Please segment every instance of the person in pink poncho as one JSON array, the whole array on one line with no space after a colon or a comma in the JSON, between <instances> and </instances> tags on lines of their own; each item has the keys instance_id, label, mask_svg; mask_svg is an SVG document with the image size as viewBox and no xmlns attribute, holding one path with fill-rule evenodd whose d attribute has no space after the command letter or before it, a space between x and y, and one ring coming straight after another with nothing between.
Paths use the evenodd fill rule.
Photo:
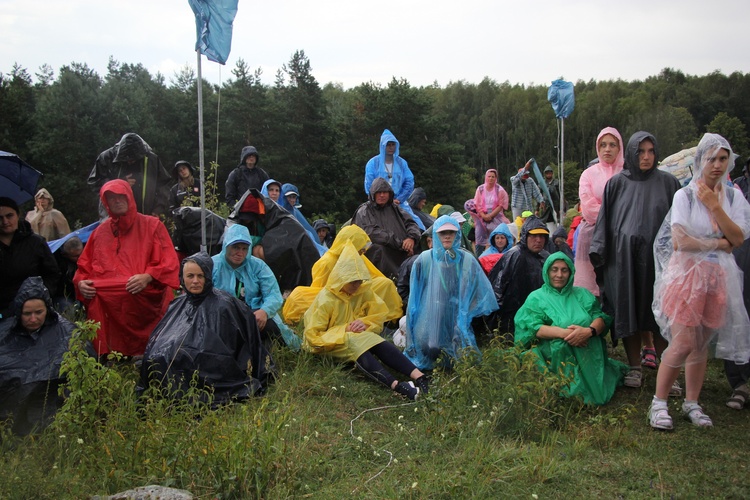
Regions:
<instances>
[{"instance_id":1,"label":"person in pink poncho","mask_svg":"<svg viewBox=\"0 0 750 500\"><path fill-rule=\"evenodd\" d=\"M585 288L599 298L600 293L596 280L594 269L589 259L589 251L595 226L601 206L605 186L608 180L623 169L624 159L622 140L620 133L614 127L606 127L599 132L595 145L600 162L584 170L579 181L579 188L580 208L583 218L579 225L575 258L575 272L574 286Z\"/></svg>"},{"instance_id":2,"label":"person in pink poncho","mask_svg":"<svg viewBox=\"0 0 750 500\"><path fill-rule=\"evenodd\" d=\"M496 169L488 169L485 174L485 180L484 184L479 185L476 191L474 199L477 214L471 213L475 223L475 235L478 255L482 250L488 246L488 239L490 232L496 228L499 224L503 223L510 224L503 211L508 208L509 199L506 191L497 182L498 174Z\"/></svg>"}]
</instances>

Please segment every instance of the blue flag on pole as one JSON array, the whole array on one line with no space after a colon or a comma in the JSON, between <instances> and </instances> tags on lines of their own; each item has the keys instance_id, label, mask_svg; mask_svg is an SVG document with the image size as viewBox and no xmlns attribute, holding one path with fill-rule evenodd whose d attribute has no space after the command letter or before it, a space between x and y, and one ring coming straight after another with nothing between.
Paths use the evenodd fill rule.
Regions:
<instances>
[{"instance_id":1,"label":"blue flag on pole","mask_svg":"<svg viewBox=\"0 0 750 500\"><path fill-rule=\"evenodd\" d=\"M221 64L225 64L231 49L232 27L237 11L238 0L188 0L196 19L196 32L197 36L196 49L210 60Z\"/></svg>"},{"instance_id":2,"label":"blue flag on pole","mask_svg":"<svg viewBox=\"0 0 750 500\"><path fill-rule=\"evenodd\" d=\"M552 106L557 118L568 118L573 111L575 106L574 87L572 83L561 80L554 80L548 90L548 100Z\"/></svg>"}]
</instances>

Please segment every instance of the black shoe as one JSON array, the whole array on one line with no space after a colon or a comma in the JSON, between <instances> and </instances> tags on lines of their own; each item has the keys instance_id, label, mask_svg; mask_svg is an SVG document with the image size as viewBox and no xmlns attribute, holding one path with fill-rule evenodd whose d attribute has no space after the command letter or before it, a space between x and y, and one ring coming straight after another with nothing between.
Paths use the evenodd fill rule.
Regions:
<instances>
[{"instance_id":1,"label":"black shoe","mask_svg":"<svg viewBox=\"0 0 750 500\"><path fill-rule=\"evenodd\" d=\"M413 382L416 386L422 393L427 394L429 393L429 380L426 375L422 375Z\"/></svg>"},{"instance_id":2,"label":"black shoe","mask_svg":"<svg viewBox=\"0 0 750 500\"><path fill-rule=\"evenodd\" d=\"M400 382L394 389L395 392L402 395L406 397L411 401L415 401L419 395L420 389L416 387L413 382Z\"/></svg>"}]
</instances>

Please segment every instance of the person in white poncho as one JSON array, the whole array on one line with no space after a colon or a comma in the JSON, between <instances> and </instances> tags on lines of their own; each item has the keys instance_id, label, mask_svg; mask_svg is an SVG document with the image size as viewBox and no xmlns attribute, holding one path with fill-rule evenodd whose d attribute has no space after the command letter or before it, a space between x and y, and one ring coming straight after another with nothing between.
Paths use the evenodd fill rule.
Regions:
<instances>
[{"instance_id":1,"label":"person in white poncho","mask_svg":"<svg viewBox=\"0 0 750 500\"><path fill-rule=\"evenodd\" d=\"M750 235L750 206L743 196L724 182L736 159L727 140L716 134L705 134L698 145L695 157L695 174L690 184L675 194L672 207L657 236L654 246L656 269L653 310L663 336L670 344L663 354L657 377L656 392L649 413L651 427L658 429L672 429L672 420L667 410L667 399L670 388L684 365L686 384L686 397L682 407L683 414L696 426L711 427L713 421L703 412L698 400L705 376L709 346L716 357L746 363L750 356L750 321L743 303L741 283L742 275L731 252Z\"/></svg>"}]
</instances>

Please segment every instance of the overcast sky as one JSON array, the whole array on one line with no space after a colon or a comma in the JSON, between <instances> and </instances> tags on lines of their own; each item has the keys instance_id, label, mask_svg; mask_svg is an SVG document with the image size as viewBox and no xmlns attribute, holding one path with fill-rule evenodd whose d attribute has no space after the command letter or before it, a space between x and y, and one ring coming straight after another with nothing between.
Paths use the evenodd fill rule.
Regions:
<instances>
[{"instance_id":1,"label":"overcast sky","mask_svg":"<svg viewBox=\"0 0 750 500\"><path fill-rule=\"evenodd\" d=\"M368 2L355 0L239 0L231 54L220 75L218 64L203 59L203 76L215 84L228 79L237 60L242 57L252 69L262 67L264 83L272 84L277 70L299 49L305 50L319 84L334 82L349 88L368 81L386 84L395 76L418 86L462 80L476 84L486 76L499 82L547 84L562 75L566 80L644 79L669 66L689 74L702 75L717 70L728 74L735 71L750 72L749 27L750 3L746 0L681 1L631 0L624 2L604 2L589 0L453 0L411 0ZM184 65L196 66L194 16L186 0L0 0L0 72L8 73L16 61L33 75L44 62L52 66L56 76L61 66L75 62L85 63L104 77L110 55L122 63L141 63L152 73L161 72L169 81Z\"/></svg>"}]
</instances>

